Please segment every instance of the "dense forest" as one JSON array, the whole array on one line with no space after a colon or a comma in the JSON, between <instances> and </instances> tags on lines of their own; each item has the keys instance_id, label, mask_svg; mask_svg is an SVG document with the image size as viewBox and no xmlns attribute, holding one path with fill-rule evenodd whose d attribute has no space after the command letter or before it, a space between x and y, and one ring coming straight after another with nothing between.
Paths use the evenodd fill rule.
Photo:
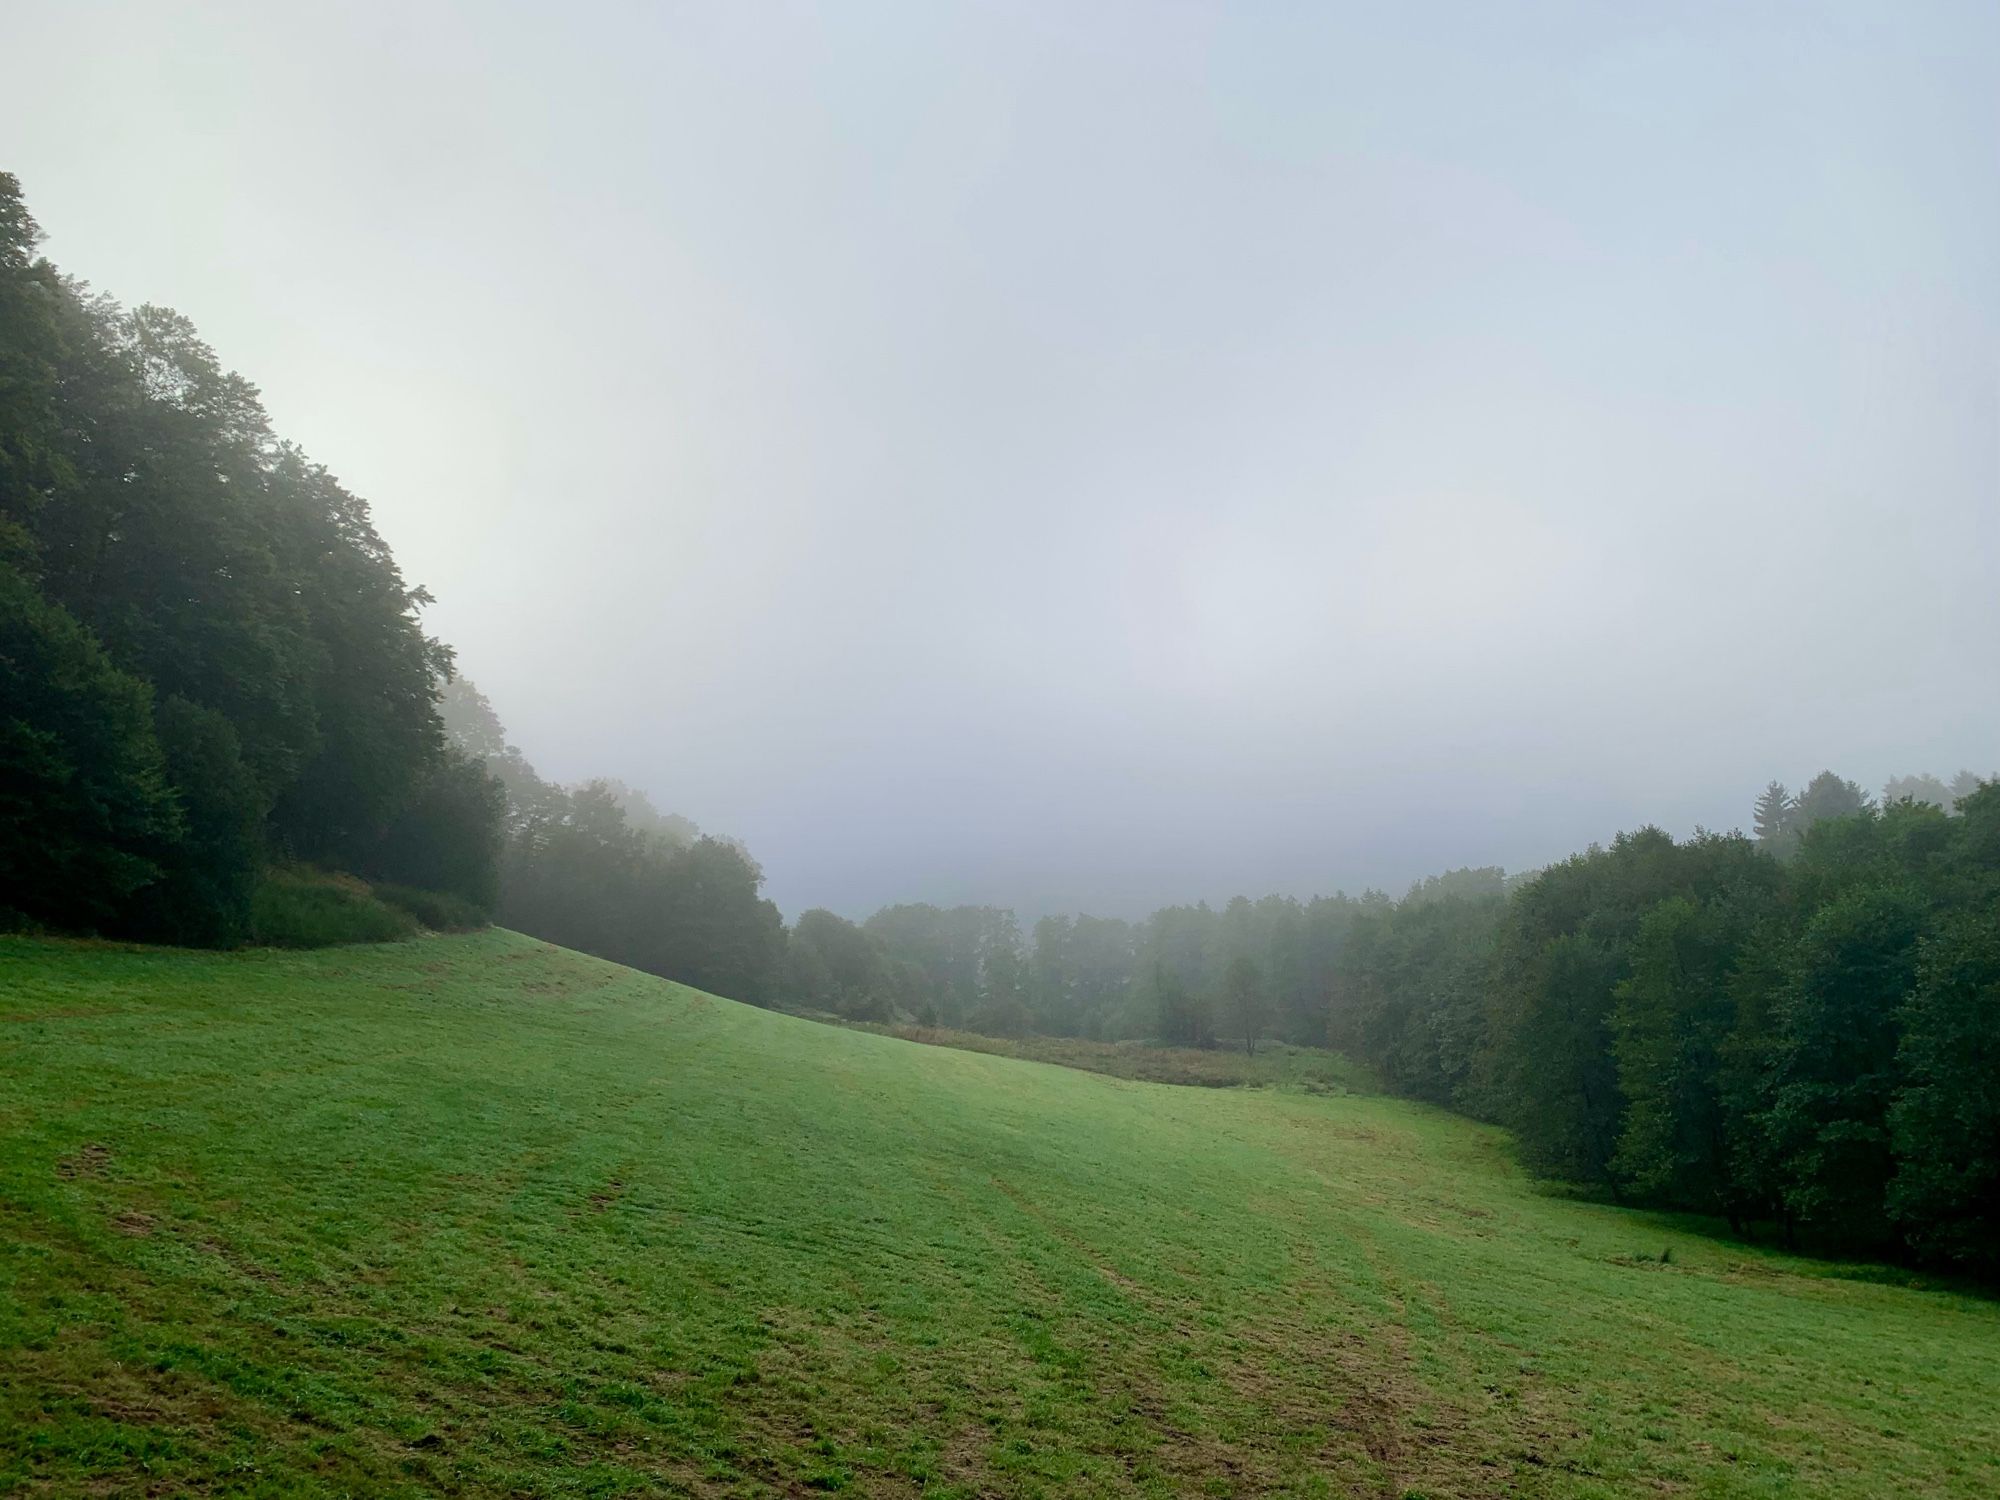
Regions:
<instances>
[{"instance_id":1,"label":"dense forest","mask_svg":"<svg viewBox=\"0 0 2000 1500\"><path fill-rule=\"evenodd\" d=\"M0 906L30 921L187 943L227 945L251 935L258 896L294 888L264 879L271 867L319 866L427 888L476 907L493 898L500 795L481 765L449 748L434 704L452 655L419 624L426 593L406 584L361 500L270 429L254 386L223 369L186 319L157 307L126 308L66 278L34 253L39 236L14 179L0 174L0 704Z\"/></svg>"},{"instance_id":2,"label":"dense forest","mask_svg":"<svg viewBox=\"0 0 2000 1500\"><path fill-rule=\"evenodd\" d=\"M361 499L271 430L254 387L224 369L184 317L99 296L48 264L14 179L0 173L0 922L197 945L354 940L486 920L740 999L851 1019L1253 1049L1266 1039L1341 1049L1370 1065L1392 1091L1509 1125L1534 1172L1631 1201L1701 1212L1825 1248L2000 1272L2000 783L1901 777L1876 801L1829 771L1794 794L1773 782L1751 810L1754 835L1636 831L1527 877L1469 868L1422 882L1397 901L1381 893L1169 907L1142 921L1054 916L1023 929L1005 908L895 905L858 924L819 909L785 927L748 852L603 779L565 787L540 778L420 619L428 594L405 581Z\"/></svg>"},{"instance_id":3,"label":"dense forest","mask_svg":"<svg viewBox=\"0 0 2000 1500\"><path fill-rule=\"evenodd\" d=\"M427 592L406 582L362 499L272 431L254 386L223 367L184 317L157 307L126 308L63 275L36 251L40 236L13 177L0 173L0 922L223 948L247 941L301 944L400 936L423 926L472 926L496 911L531 932L746 998L767 999L783 934L747 854L653 811L623 787L547 788L456 710L476 700L453 682L453 653L421 627Z\"/></svg>"}]
</instances>

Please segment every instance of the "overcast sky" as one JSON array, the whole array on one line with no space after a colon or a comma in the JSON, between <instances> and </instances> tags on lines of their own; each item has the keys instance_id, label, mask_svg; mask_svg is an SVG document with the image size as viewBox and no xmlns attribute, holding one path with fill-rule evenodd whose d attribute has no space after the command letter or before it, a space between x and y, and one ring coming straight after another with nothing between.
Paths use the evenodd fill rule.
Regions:
<instances>
[{"instance_id":1,"label":"overcast sky","mask_svg":"<svg viewBox=\"0 0 2000 1500\"><path fill-rule=\"evenodd\" d=\"M263 390L275 423L367 497L407 573L439 596L429 618L546 776L616 775L752 847L785 911L922 899L1137 914L1164 900L1389 886L1456 864L1535 865L1636 824L1738 826L1765 780L2000 765L2000 5L971 4L107 6L67 0L0 9L0 166L18 173L59 265L128 301L172 304Z\"/></svg>"}]
</instances>

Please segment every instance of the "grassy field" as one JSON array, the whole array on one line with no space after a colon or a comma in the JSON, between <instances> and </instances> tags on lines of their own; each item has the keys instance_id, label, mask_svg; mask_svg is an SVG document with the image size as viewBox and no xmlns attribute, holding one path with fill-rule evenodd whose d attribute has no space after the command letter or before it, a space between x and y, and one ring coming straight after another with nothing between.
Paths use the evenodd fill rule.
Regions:
<instances>
[{"instance_id":1,"label":"grassy field","mask_svg":"<svg viewBox=\"0 0 2000 1500\"><path fill-rule=\"evenodd\" d=\"M2000 1495L2000 1304L1830 1274L1825 1267L1705 1239L1672 1222L1538 1195L1519 1175L1499 1134L1395 1101L1288 1089L1178 1089L837 1029L734 1005L499 932L312 953L206 955L0 939L0 1490L36 1494L860 1494L1807 1495Z\"/></svg>"}]
</instances>

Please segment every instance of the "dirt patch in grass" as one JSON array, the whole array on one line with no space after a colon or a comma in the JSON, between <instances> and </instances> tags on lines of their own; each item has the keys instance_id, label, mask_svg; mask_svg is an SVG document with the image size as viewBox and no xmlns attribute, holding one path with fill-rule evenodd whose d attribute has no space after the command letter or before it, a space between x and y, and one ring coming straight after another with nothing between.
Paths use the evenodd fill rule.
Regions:
<instances>
[{"instance_id":1,"label":"dirt patch in grass","mask_svg":"<svg viewBox=\"0 0 2000 1500\"><path fill-rule=\"evenodd\" d=\"M110 1148L99 1143L89 1143L71 1155L57 1162L55 1168L56 1177L65 1180L100 1177L107 1170L113 1158Z\"/></svg>"}]
</instances>

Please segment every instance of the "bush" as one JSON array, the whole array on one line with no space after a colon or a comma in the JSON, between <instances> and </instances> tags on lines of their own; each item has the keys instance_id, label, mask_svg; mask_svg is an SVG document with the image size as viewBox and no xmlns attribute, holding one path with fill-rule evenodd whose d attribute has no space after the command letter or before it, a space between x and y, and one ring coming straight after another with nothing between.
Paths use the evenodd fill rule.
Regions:
<instances>
[{"instance_id":1,"label":"bush","mask_svg":"<svg viewBox=\"0 0 2000 1500\"><path fill-rule=\"evenodd\" d=\"M476 930L488 925L487 915L479 906L458 896L401 885L378 883L371 888L376 899L413 918L424 927L441 932L460 932Z\"/></svg>"},{"instance_id":2,"label":"bush","mask_svg":"<svg viewBox=\"0 0 2000 1500\"><path fill-rule=\"evenodd\" d=\"M306 870L272 870L259 883L252 902L251 921L253 941L262 945L292 948L315 948L345 944L395 941L415 935L417 923L413 917L378 900L364 883L351 877Z\"/></svg>"}]
</instances>

